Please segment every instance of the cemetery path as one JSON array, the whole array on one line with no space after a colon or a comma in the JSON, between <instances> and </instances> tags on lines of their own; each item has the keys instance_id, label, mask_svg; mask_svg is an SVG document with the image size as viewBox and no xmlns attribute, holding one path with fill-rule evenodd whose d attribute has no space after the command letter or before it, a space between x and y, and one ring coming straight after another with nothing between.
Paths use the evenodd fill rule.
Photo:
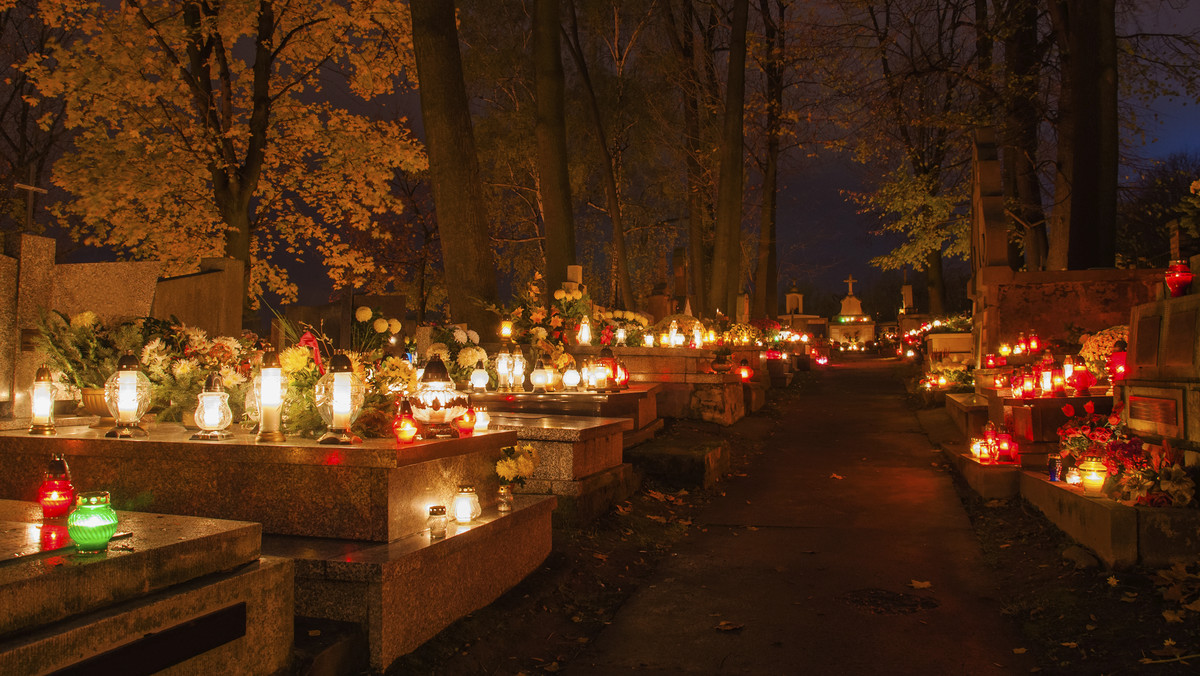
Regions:
<instances>
[{"instance_id":1,"label":"cemetery path","mask_svg":"<svg viewBox=\"0 0 1200 676\"><path fill-rule=\"evenodd\" d=\"M803 388L793 388L773 400L774 414L746 419L764 443L747 468L701 511L690 533L626 603L588 649L568 664L565 673L582 675L631 673L688 674L990 674L1027 673L1033 663L1012 651L1022 645L1002 617L977 540L941 459L905 404L894 361L866 360L833 366Z\"/></svg>"}]
</instances>

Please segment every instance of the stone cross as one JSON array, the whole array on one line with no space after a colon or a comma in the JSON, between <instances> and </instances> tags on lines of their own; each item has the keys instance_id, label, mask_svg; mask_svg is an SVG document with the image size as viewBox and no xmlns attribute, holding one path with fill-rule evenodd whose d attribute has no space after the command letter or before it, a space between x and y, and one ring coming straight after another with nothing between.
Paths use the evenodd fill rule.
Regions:
<instances>
[{"instance_id":1,"label":"stone cross","mask_svg":"<svg viewBox=\"0 0 1200 676\"><path fill-rule=\"evenodd\" d=\"M47 190L33 185L35 177L34 169L31 165L30 170L30 180L29 184L15 183L14 187L18 189L27 191L26 208L26 230L32 233L33 223L34 201L34 194L39 193L46 194Z\"/></svg>"},{"instance_id":2,"label":"stone cross","mask_svg":"<svg viewBox=\"0 0 1200 676\"><path fill-rule=\"evenodd\" d=\"M848 295L853 296L853 285L856 281L860 281L854 279L852 273L847 279L842 281L848 284L849 290Z\"/></svg>"}]
</instances>

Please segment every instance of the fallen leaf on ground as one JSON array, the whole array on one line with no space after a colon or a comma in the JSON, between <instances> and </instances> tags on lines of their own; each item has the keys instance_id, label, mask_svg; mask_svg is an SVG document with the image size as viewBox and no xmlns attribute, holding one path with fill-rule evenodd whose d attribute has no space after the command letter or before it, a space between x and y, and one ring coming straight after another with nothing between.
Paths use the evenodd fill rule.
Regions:
<instances>
[{"instance_id":1,"label":"fallen leaf on ground","mask_svg":"<svg viewBox=\"0 0 1200 676\"><path fill-rule=\"evenodd\" d=\"M840 480L844 479L844 477L836 473L832 473L829 478Z\"/></svg>"},{"instance_id":2,"label":"fallen leaf on ground","mask_svg":"<svg viewBox=\"0 0 1200 676\"><path fill-rule=\"evenodd\" d=\"M914 579L910 581L909 586L914 589L927 589L932 587L932 583L928 581L919 581Z\"/></svg>"},{"instance_id":3,"label":"fallen leaf on ground","mask_svg":"<svg viewBox=\"0 0 1200 676\"><path fill-rule=\"evenodd\" d=\"M1118 586L1119 582L1118 578L1115 576L1109 576L1106 581L1109 586L1114 587Z\"/></svg>"},{"instance_id":4,"label":"fallen leaf on ground","mask_svg":"<svg viewBox=\"0 0 1200 676\"><path fill-rule=\"evenodd\" d=\"M1028 651L1027 650L1026 648L1015 648L1011 650L1015 654L1024 654Z\"/></svg>"},{"instance_id":5,"label":"fallen leaf on ground","mask_svg":"<svg viewBox=\"0 0 1200 676\"><path fill-rule=\"evenodd\" d=\"M743 629L744 625L734 623L727 620L721 620L714 628L719 631L735 631Z\"/></svg>"},{"instance_id":6,"label":"fallen leaf on ground","mask_svg":"<svg viewBox=\"0 0 1200 676\"><path fill-rule=\"evenodd\" d=\"M608 557L607 555L598 552L594 553L593 552L593 557L602 561L607 561Z\"/></svg>"},{"instance_id":7,"label":"fallen leaf on ground","mask_svg":"<svg viewBox=\"0 0 1200 676\"><path fill-rule=\"evenodd\" d=\"M317 629L313 629L308 631L308 636L313 637L320 636L321 632L321 631Z\"/></svg>"},{"instance_id":8,"label":"fallen leaf on ground","mask_svg":"<svg viewBox=\"0 0 1200 676\"><path fill-rule=\"evenodd\" d=\"M1185 615L1185 611L1164 610L1162 614L1165 620L1169 623L1182 623Z\"/></svg>"},{"instance_id":9,"label":"fallen leaf on ground","mask_svg":"<svg viewBox=\"0 0 1200 676\"><path fill-rule=\"evenodd\" d=\"M1063 642L1059 644L1061 645L1070 648L1075 648L1079 646L1076 642Z\"/></svg>"},{"instance_id":10,"label":"fallen leaf on ground","mask_svg":"<svg viewBox=\"0 0 1200 676\"><path fill-rule=\"evenodd\" d=\"M667 519L663 517L655 515L650 515L646 517L650 520L661 523L666 523Z\"/></svg>"}]
</instances>

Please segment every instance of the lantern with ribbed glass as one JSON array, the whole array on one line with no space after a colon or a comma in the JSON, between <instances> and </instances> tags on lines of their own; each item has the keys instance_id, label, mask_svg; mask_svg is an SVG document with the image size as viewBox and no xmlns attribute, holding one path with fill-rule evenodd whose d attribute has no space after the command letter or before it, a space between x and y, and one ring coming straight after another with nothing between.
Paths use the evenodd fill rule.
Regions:
<instances>
[{"instance_id":1,"label":"lantern with ribbed glass","mask_svg":"<svg viewBox=\"0 0 1200 676\"><path fill-rule=\"evenodd\" d=\"M43 518L57 518L67 515L75 499L75 490L71 480L69 467L63 456L54 453L49 463L38 491L38 502L42 510Z\"/></svg>"},{"instance_id":2,"label":"lantern with ribbed glass","mask_svg":"<svg viewBox=\"0 0 1200 676\"><path fill-rule=\"evenodd\" d=\"M314 398L317 410L328 427L328 431L318 439L318 444L341 445L357 443L357 439L350 431L351 425L361 410L365 396L365 386L362 379L353 372L353 366L349 357L341 352L330 357L328 370L318 381L314 389Z\"/></svg>"},{"instance_id":3,"label":"lantern with ribbed glass","mask_svg":"<svg viewBox=\"0 0 1200 676\"><path fill-rule=\"evenodd\" d=\"M229 394L225 392L222 377L218 372L212 372L207 378L202 392L198 396L198 403L194 418L196 425L202 430L192 436L192 440L218 440L225 439L231 436L227 429L232 422L233 416L228 401Z\"/></svg>"},{"instance_id":4,"label":"lantern with ribbed glass","mask_svg":"<svg viewBox=\"0 0 1200 676\"><path fill-rule=\"evenodd\" d=\"M119 518L110 505L110 494L106 491L95 492L81 493L76 500L76 508L69 514L67 530L69 535L76 545L78 552L86 554L103 552L107 550L108 542L116 532Z\"/></svg>"},{"instance_id":5,"label":"lantern with ribbed glass","mask_svg":"<svg viewBox=\"0 0 1200 676\"><path fill-rule=\"evenodd\" d=\"M427 439L437 436L444 437L454 436L453 421L465 413L469 404L469 397L464 393L456 390L445 365L439 356L434 354L426 365L416 391L407 397L412 408L414 417L422 430L422 436Z\"/></svg>"},{"instance_id":6,"label":"lantern with ribbed glass","mask_svg":"<svg viewBox=\"0 0 1200 676\"><path fill-rule=\"evenodd\" d=\"M54 424L55 387L53 380L53 376L49 368L44 365L37 369L31 392L31 423L28 434L35 435L56 435L56 430Z\"/></svg>"},{"instance_id":7,"label":"lantern with ribbed glass","mask_svg":"<svg viewBox=\"0 0 1200 676\"><path fill-rule=\"evenodd\" d=\"M117 369L108 379L105 384L105 401L116 422L116 426L106 433L106 437L121 438L144 437L148 432L138 425L142 417L149 409L151 402L152 386L146 375L141 372L138 357L127 353L118 360Z\"/></svg>"},{"instance_id":8,"label":"lantern with ribbed glass","mask_svg":"<svg viewBox=\"0 0 1200 676\"><path fill-rule=\"evenodd\" d=\"M615 381L617 373L617 361L612 350L607 347L603 347L600 351L593 368L597 369L601 372L596 379L596 390L604 392L609 391L616 391L619 389ZM599 377L601 374L603 378Z\"/></svg>"}]
</instances>

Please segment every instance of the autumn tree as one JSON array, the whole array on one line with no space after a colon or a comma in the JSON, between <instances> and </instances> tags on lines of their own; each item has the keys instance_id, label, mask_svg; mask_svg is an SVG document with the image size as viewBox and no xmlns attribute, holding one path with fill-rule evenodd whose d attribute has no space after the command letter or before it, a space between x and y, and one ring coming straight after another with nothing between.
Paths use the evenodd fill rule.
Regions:
<instances>
[{"instance_id":1,"label":"autumn tree","mask_svg":"<svg viewBox=\"0 0 1200 676\"><path fill-rule=\"evenodd\" d=\"M70 34L64 29L48 25L41 20L35 0L9 0L0 3L0 79L5 84L0 90L0 176L0 195L4 205L0 210L0 231L18 232L26 227L27 208L34 209L39 199L38 193L15 188L15 183L45 188L53 160L62 149L67 135L64 128L65 107L61 100L53 99L37 102L35 86L21 66L33 55L43 53L53 44L62 44L70 40Z\"/></svg>"},{"instance_id":2,"label":"autumn tree","mask_svg":"<svg viewBox=\"0 0 1200 676\"><path fill-rule=\"evenodd\" d=\"M291 301L297 290L280 261L314 252L323 263L336 287L343 284L348 272L371 269L376 263L349 246L344 232L361 231L386 240L391 234L376 228L376 217L401 208L389 185L396 172L424 169L425 158L400 119L380 120L351 112L333 99L367 100L392 93L407 60L407 17L393 1L243 0L213 1L129 0L119 5L46 0L38 5L47 23L79 35L28 66L44 97L61 97L67 104L67 127L77 132L76 148L55 165L53 181L73 196L56 211L85 241L140 257L164 260L168 273L191 270L202 256L226 255L246 263L248 303L269 291Z\"/></svg>"},{"instance_id":3,"label":"autumn tree","mask_svg":"<svg viewBox=\"0 0 1200 676\"><path fill-rule=\"evenodd\" d=\"M711 311L723 306L729 309L730 316L735 316L737 297L741 290L741 233L744 184L744 135L746 36L749 4L748 0L733 0L723 128L720 140L720 168L717 195L712 273L707 296Z\"/></svg>"},{"instance_id":4,"label":"autumn tree","mask_svg":"<svg viewBox=\"0 0 1200 676\"><path fill-rule=\"evenodd\" d=\"M536 120L535 131L537 149L539 184L545 226L546 288L547 294L559 288L566 279L566 267L576 263L575 230L568 166L565 109L565 78L562 65L560 0L536 0L533 17L533 57L535 77Z\"/></svg>"}]
</instances>

